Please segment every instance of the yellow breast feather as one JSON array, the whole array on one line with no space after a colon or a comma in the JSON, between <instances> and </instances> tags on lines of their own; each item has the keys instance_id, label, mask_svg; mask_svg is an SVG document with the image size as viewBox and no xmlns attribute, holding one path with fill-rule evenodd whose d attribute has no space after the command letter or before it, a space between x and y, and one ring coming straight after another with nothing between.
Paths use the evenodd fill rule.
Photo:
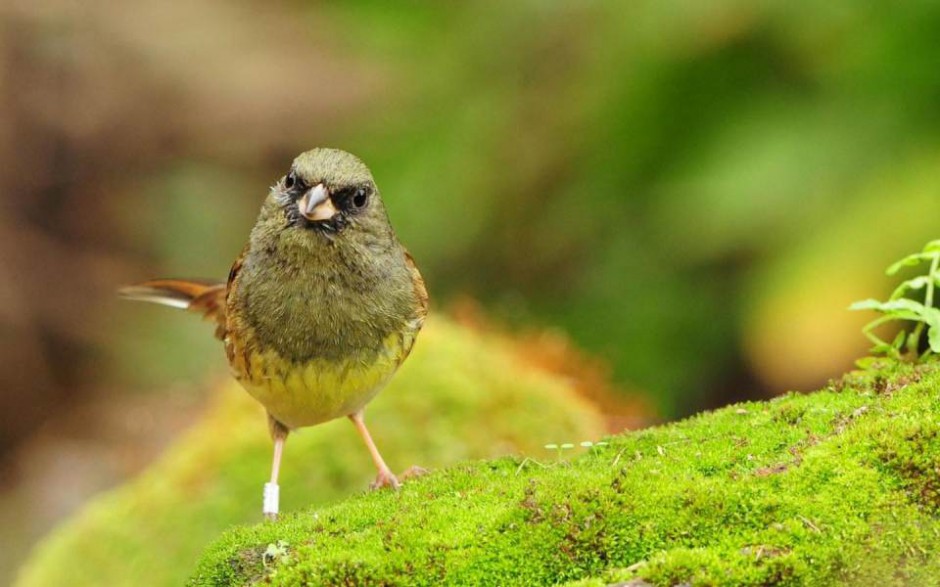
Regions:
<instances>
[{"instance_id":1,"label":"yellow breast feather","mask_svg":"<svg viewBox=\"0 0 940 587\"><path fill-rule=\"evenodd\" d=\"M256 350L248 353L245 373L235 373L247 391L279 421L290 428L309 426L354 413L367 404L381 389L395 371L410 348L414 338L395 333L386 337L378 353L369 352L335 361L317 357L300 364L285 360L274 350Z\"/></svg>"}]
</instances>

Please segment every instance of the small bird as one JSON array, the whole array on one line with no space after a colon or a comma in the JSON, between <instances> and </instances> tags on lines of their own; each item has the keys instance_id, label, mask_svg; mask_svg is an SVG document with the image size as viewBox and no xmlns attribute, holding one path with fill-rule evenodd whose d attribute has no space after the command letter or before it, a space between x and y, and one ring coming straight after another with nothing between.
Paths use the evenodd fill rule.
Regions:
<instances>
[{"instance_id":1,"label":"small bird","mask_svg":"<svg viewBox=\"0 0 940 587\"><path fill-rule=\"evenodd\" d=\"M231 268L227 281L158 279L120 289L122 297L195 311L216 323L216 337L222 340L234 376L249 394L265 407L274 448L271 478L264 488L263 514L276 519L279 507L278 473L285 441L290 431L346 416L352 421L370 453L378 472L372 488L399 487L399 482L381 456L364 422L364 408L387 383L409 354L427 315L428 293L412 257L399 242L393 230L371 172L358 158L342 150L319 148L302 153L293 162L289 172L271 188L244 249Z\"/></svg>"}]
</instances>

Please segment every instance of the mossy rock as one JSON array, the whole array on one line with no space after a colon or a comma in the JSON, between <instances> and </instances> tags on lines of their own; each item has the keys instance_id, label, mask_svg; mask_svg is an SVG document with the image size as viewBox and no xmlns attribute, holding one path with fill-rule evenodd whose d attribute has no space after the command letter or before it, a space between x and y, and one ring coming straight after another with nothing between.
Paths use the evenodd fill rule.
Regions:
<instances>
[{"instance_id":1,"label":"mossy rock","mask_svg":"<svg viewBox=\"0 0 940 587\"><path fill-rule=\"evenodd\" d=\"M200 553L228 527L261 520L261 489L268 476L272 449L262 409L233 382L218 391L204 419L140 477L116 490L101 496L41 543L23 567L16 585L22 586L181 585L192 575ZM389 464L400 471L413 464L434 468L468 459L493 457L510 453L545 454L544 443L596 439L604 433L603 418L594 407L576 394L569 379L548 373L523 360L502 338L473 331L440 318L430 319L411 356L400 372L366 411L371 430ZM281 508L286 512L321 507L365 490L375 473L370 458L350 423L338 421L292 434L287 442L281 476Z\"/></svg>"},{"instance_id":2,"label":"mossy rock","mask_svg":"<svg viewBox=\"0 0 940 587\"><path fill-rule=\"evenodd\" d=\"M820 392L734 406L669 425L618 436L572 460L508 458L458 465L412 483L399 492L360 495L334 505L296 513L279 522L232 529L205 552L191 585L269 584L274 585L694 585L940 585L940 366L935 363L920 367L885 363L880 370L856 373Z\"/></svg>"}]
</instances>

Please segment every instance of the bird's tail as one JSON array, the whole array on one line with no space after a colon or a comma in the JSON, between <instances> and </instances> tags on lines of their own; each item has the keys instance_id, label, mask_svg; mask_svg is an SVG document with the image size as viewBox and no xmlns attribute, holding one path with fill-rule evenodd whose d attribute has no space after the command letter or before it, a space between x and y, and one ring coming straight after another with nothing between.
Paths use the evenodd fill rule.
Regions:
<instances>
[{"instance_id":1,"label":"bird's tail","mask_svg":"<svg viewBox=\"0 0 940 587\"><path fill-rule=\"evenodd\" d=\"M156 279L119 289L119 295L124 299L149 302L192 311L202 314L205 318L216 322L218 326L217 334L221 339L224 335L226 282L195 279Z\"/></svg>"}]
</instances>

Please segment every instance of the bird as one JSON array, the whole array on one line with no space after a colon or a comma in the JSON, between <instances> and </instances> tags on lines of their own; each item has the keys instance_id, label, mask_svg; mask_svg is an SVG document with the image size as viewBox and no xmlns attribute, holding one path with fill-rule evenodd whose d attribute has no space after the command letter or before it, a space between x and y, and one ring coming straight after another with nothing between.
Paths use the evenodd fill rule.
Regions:
<instances>
[{"instance_id":1,"label":"bird","mask_svg":"<svg viewBox=\"0 0 940 587\"><path fill-rule=\"evenodd\" d=\"M245 245L225 281L200 279L154 279L119 289L121 297L155 303L196 312L215 323L215 334L222 342L234 379L267 410L269 432L274 444L270 481L264 484L262 514L275 520L279 512L279 470L286 440L292 430L346 417L353 423L370 454L378 473L371 488L398 488L401 483L380 454L365 423L364 410L410 354L428 313L428 291L414 260L396 236L371 171L358 157L339 149L316 148L297 155L286 174L271 187Z\"/></svg>"}]
</instances>

